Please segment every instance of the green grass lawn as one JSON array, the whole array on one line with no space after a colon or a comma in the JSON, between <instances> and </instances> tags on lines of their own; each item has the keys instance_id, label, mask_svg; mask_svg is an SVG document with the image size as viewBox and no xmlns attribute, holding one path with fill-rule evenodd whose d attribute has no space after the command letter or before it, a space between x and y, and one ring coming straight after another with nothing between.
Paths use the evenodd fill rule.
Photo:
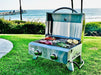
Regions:
<instances>
[{"instance_id":1,"label":"green grass lawn","mask_svg":"<svg viewBox=\"0 0 101 75\"><path fill-rule=\"evenodd\" d=\"M32 41L38 40L39 39L44 38L44 35L31 35L23 34L21 35L0 35L0 38L3 38L11 41L14 45L14 47L11 52L7 54L7 55L0 59L0 75L101 75L101 37L84 37L83 47L82 56L82 57L85 62L84 66L80 69L77 68L77 66L75 66L75 70L74 72L70 72L64 64L59 63L45 59L41 58L36 59L38 60L33 60L31 55L28 54L28 43Z\"/></svg>"}]
</instances>

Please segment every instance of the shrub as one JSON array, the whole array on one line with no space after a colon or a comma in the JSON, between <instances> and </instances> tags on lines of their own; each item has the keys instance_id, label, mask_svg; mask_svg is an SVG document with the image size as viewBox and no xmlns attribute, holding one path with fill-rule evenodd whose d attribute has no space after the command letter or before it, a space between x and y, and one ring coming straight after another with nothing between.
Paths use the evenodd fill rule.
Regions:
<instances>
[{"instance_id":1,"label":"shrub","mask_svg":"<svg viewBox=\"0 0 101 75\"><path fill-rule=\"evenodd\" d=\"M29 22L16 20L10 21L2 19L0 19L0 33L5 34L44 34L45 32L45 24L40 22Z\"/></svg>"},{"instance_id":2,"label":"shrub","mask_svg":"<svg viewBox=\"0 0 101 75\"><path fill-rule=\"evenodd\" d=\"M4 20L3 18L1 19L0 20L0 33L9 33L10 27L10 25L13 23L8 21L9 20Z\"/></svg>"},{"instance_id":3,"label":"shrub","mask_svg":"<svg viewBox=\"0 0 101 75\"><path fill-rule=\"evenodd\" d=\"M90 22L86 24L85 31L85 35L90 36L101 36L101 22Z\"/></svg>"},{"instance_id":4,"label":"shrub","mask_svg":"<svg viewBox=\"0 0 101 75\"><path fill-rule=\"evenodd\" d=\"M26 23L26 21L17 20L13 20L11 21L18 24L22 23Z\"/></svg>"}]
</instances>

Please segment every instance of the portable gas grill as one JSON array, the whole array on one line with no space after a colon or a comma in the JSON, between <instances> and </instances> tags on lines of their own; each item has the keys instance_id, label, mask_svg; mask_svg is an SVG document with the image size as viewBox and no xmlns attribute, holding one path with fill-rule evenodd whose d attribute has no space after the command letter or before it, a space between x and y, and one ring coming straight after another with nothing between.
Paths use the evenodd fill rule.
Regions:
<instances>
[{"instance_id":1,"label":"portable gas grill","mask_svg":"<svg viewBox=\"0 0 101 75\"><path fill-rule=\"evenodd\" d=\"M83 66L84 62L81 58L82 49L83 35L84 37L85 16L82 12L82 4L81 5L81 13L77 13L77 11L73 9L73 0L71 0L72 2L72 8L64 7L57 9L51 13L47 13L46 26L45 35L47 36L43 39L32 42L29 43L29 52L32 56L33 54L33 59L38 59L36 58L40 57L52 60L58 62L66 64L67 68L71 71L74 71L74 65L72 64L76 64L80 69ZM57 13L58 10L62 10L60 9L68 9L72 11L72 13ZM79 64L75 61L73 60L75 59L79 59ZM81 4L82 2L83 4L82 0L81 0Z\"/></svg>"}]
</instances>

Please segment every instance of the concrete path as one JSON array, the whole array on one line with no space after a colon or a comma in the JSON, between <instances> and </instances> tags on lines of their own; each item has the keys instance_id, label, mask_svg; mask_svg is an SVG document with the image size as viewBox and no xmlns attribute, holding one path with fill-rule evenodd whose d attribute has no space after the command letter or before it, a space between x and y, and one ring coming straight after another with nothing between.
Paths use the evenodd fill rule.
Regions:
<instances>
[{"instance_id":1,"label":"concrete path","mask_svg":"<svg viewBox=\"0 0 101 75\"><path fill-rule=\"evenodd\" d=\"M1 58L5 55L12 50L13 46L13 45L10 41L3 39L0 38L0 58Z\"/></svg>"}]
</instances>

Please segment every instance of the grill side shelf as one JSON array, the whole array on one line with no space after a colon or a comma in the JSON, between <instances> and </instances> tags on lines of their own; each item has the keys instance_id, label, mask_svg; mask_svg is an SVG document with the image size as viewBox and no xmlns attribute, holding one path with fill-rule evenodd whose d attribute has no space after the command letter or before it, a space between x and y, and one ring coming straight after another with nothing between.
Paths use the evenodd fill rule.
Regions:
<instances>
[{"instance_id":1,"label":"grill side shelf","mask_svg":"<svg viewBox=\"0 0 101 75\"><path fill-rule=\"evenodd\" d=\"M80 44L72 48L71 49L68 53L68 60L71 60L72 61L76 58L81 55L82 49L82 44Z\"/></svg>"}]
</instances>

